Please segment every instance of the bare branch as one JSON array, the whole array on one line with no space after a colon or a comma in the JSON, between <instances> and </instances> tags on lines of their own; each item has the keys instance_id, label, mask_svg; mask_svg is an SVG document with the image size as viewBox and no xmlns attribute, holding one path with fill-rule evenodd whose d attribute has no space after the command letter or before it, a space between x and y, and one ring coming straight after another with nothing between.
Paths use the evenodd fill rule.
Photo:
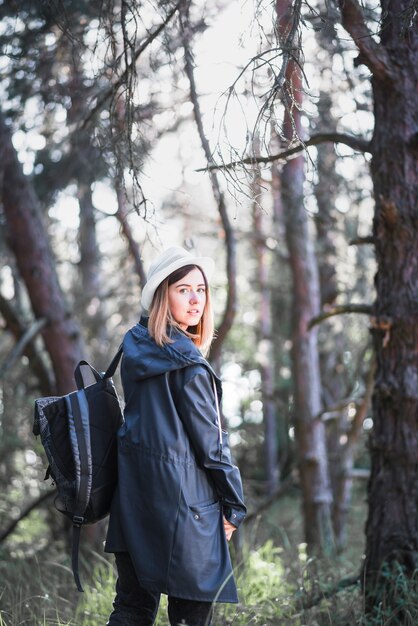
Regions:
<instances>
[{"instance_id":1,"label":"bare branch","mask_svg":"<svg viewBox=\"0 0 418 626\"><path fill-rule=\"evenodd\" d=\"M350 471L349 476L349 478L356 479L360 479L367 480L371 477L370 476L371 473L369 469L358 468L354 468Z\"/></svg>"},{"instance_id":2,"label":"bare branch","mask_svg":"<svg viewBox=\"0 0 418 626\"><path fill-rule=\"evenodd\" d=\"M50 374L31 337L30 341L26 341L22 351L28 358L30 366L33 372L38 379L41 392L45 395L51 395L53 388ZM4 319L8 330L13 334L17 342L25 335L25 327L14 310L9 301L0 294L0 312Z\"/></svg>"},{"instance_id":3,"label":"bare branch","mask_svg":"<svg viewBox=\"0 0 418 626\"><path fill-rule=\"evenodd\" d=\"M341 12L342 20L342 24L346 31L350 34L360 53L360 61L368 67L377 79L384 80L393 77L395 70L391 61L384 47L375 42L366 24L362 10L357 0L338 0Z\"/></svg>"},{"instance_id":4,"label":"bare branch","mask_svg":"<svg viewBox=\"0 0 418 626\"><path fill-rule=\"evenodd\" d=\"M321 419L327 422L334 419L339 419L342 411L346 409L350 405L354 405L359 406L359 404L363 402L363 398L359 398L353 396L344 398L338 402L332 405L325 408L316 415L316 419Z\"/></svg>"},{"instance_id":5,"label":"bare branch","mask_svg":"<svg viewBox=\"0 0 418 626\"><path fill-rule=\"evenodd\" d=\"M257 136L265 114L271 115L274 102L277 96L282 92L284 102L288 101L287 94L284 88L288 79L288 69L291 62L293 61L299 69L302 75L304 75L302 63L300 63L301 51L301 40L300 28L302 0L294 0L292 7L290 3L285 2L283 6L279 0L276 0L276 12L277 16L276 33L283 53L282 58L282 64L279 73L276 75L272 67L270 67L274 77L274 81L273 85L267 94L265 94L265 100L258 114L254 127L253 135Z\"/></svg>"},{"instance_id":6,"label":"bare branch","mask_svg":"<svg viewBox=\"0 0 418 626\"><path fill-rule=\"evenodd\" d=\"M328 309L320 314L314 317L309 321L308 328L310 329L327 319L334 316L349 313L358 313L362 314L371 315L373 310L371 305L361 304L349 304L345 305L339 305L333 306Z\"/></svg>"},{"instance_id":7,"label":"bare branch","mask_svg":"<svg viewBox=\"0 0 418 626\"><path fill-rule=\"evenodd\" d=\"M10 371L16 361L24 352L26 347L45 326L48 320L46 318L42 318L35 321L23 334L13 348L11 352L0 367L0 380L5 376L6 371Z\"/></svg>"},{"instance_id":8,"label":"bare branch","mask_svg":"<svg viewBox=\"0 0 418 626\"><path fill-rule=\"evenodd\" d=\"M217 170L230 169L239 166L245 165L268 164L278 160L285 160L294 155L309 147L328 142L335 143L340 143L346 145L354 150L364 153L371 152L371 143L363 138L354 135L350 135L339 133L319 133L314 135L307 140L280 152L274 155L270 155L266 157L250 157L224 164L219 165L215 164L211 164L204 168L200 168L196 170L198 172L210 170Z\"/></svg>"},{"instance_id":9,"label":"bare branch","mask_svg":"<svg viewBox=\"0 0 418 626\"><path fill-rule=\"evenodd\" d=\"M349 245L358 245L373 244L375 243L375 239L371 234L370 236L360 237L355 238L349 241Z\"/></svg>"},{"instance_id":10,"label":"bare branch","mask_svg":"<svg viewBox=\"0 0 418 626\"><path fill-rule=\"evenodd\" d=\"M364 397L362 401L358 406L348 434L346 453L352 456L361 434L363 423L370 405L374 387L374 383L376 367L376 363L374 358L369 370L366 381L366 388Z\"/></svg>"},{"instance_id":11,"label":"bare branch","mask_svg":"<svg viewBox=\"0 0 418 626\"><path fill-rule=\"evenodd\" d=\"M122 85L133 69L138 59L164 29L171 20L184 0L180 0L167 15L163 22L153 29L148 36L138 47L134 52L132 60L119 77L102 95L97 101L96 104L82 123L80 127L81 130L85 129L88 124L92 119L103 107L108 100L115 95L117 91Z\"/></svg>"},{"instance_id":12,"label":"bare branch","mask_svg":"<svg viewBox=\"0 0 418 626\"><path fill-rule=\"evenodd\" d=\"M40 496L34 501L25 508L24 508L19 516L11 522L9 524L3 531L0 531L0 543L4 541L14 530L21 520L22 520L26 517L36 508L51 498L56 494L56 490L52 490L44 493Z\"/></svg>"}]
</instances>

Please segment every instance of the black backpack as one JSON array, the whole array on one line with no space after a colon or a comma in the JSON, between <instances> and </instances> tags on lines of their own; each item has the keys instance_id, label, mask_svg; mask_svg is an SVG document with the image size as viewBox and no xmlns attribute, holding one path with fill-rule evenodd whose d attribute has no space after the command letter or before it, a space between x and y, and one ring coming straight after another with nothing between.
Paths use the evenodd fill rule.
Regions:
<instances>
[{"instance_id":1,"label":"black backpack","mask_svg":"<svg viewBox=\"0 0 418 626\"><path fill-rule=\"evenodd\" d=\"M121 346L105 373L101 374L85 361L80 361L75 370L75 379L78 390L61 397L44 397L36 400L33 433L40 436L49 464L44 478L52 477L58 492L54 502L56 509L70 518L73 524L72 568L77 589L83 592L78 571L78 558L80 530L83 525L94 523L108 515L114 490L117 482L117 445L116 434L123 421L119 400L111 377L115 372L122 354Z\"/></svg>"}]
</instances>

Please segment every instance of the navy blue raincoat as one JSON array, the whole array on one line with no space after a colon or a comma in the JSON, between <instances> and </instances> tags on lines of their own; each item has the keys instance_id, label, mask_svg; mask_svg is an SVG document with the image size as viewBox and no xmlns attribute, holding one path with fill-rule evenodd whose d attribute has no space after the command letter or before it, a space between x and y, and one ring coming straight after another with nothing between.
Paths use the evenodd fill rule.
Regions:
<instances>
[{"instance_id":1,"label":"navy blue raincoat","mask_svg":"<svg viewBox=\"0 0 418 626\"><path fill-rule=\"evenodd\" d=\"M179 331L173 331L172 343L159 348L148 333L146 317L124 336L121 375L125 398L125 422L118 434L118 457L119 483L113 499L105 551L110 552L129 551L139 582L146 589L185 599L204 601L234 602L238 600L223 523L223 516L238 527L246 514L239 471L232 463L225 432L220 436L213 383L215 379L219 400L221 396L221 385L210 366L190 339Z\"/></svg>"}]
</instances>

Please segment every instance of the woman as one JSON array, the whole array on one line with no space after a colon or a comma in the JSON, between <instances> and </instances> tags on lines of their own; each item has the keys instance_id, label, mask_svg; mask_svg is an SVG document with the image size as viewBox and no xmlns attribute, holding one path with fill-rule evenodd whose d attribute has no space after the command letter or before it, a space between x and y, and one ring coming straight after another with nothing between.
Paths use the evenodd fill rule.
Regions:
<instances>
[{"instance_id":1,"label":"woman","mask_svg":"<svg viewBox=\"0 0 418 626\"><path fill-rule=\"evenodd\" d=\"M221 431L218 402L221 395L221 383L202 354L207 352L213 337L213 321L208 281L214 269L213 259L203 257L195 257L181 247L171 247L160 255L151 265L142 294L142 306L150 311L124 337L121 373L125 399L125 422L118 435L119 453L119 484L113 501L105 550L115 553L118 572L114 610L108 622L110 626L150 625L154 623L161 593L168 594L168 612L171 625L210 626L213 602L238 602L227 542L246 515L239 469L232 464L229 449Z\"/></svg>"}]
</instances>

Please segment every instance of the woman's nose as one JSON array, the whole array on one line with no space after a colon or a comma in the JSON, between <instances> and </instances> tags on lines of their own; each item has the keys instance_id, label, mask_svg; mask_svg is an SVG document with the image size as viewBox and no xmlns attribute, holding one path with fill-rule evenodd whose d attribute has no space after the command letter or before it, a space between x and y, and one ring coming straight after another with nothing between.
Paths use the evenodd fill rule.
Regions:
<instances>
[{"instance_id":1,"label":"woman's nose","mask_svg":"<svg viewBox=\"0 0 418 626\"><path fill-rule=\"evenodd\" d=\"M189 297L190 303L196 303L198 302L198 298L196 293L193 291L191 291Z\"/></svg>"}]
</instances>

